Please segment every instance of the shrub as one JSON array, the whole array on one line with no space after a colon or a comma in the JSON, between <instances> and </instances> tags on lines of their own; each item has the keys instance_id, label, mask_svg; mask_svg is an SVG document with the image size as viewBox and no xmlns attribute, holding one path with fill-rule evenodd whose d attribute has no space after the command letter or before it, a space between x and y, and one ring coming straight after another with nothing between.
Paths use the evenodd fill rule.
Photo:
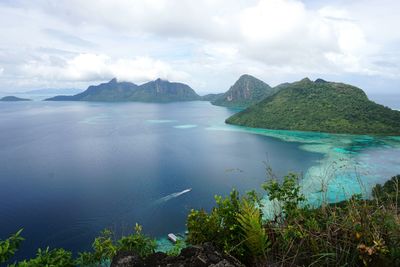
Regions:
<instances>
[{"instance_id":1,"label":"shrub","mask_svg":"<svg viewBox=\"0 0 400 267\"><path fill-rule=\"evenodd\" d=\"M63 249L56 249L50 250L48 246L45 250L40 249L39 248L35 258L29 260L25 260L16 264L10 265L10 267L40 267L44 266L53 267L71 267L76 266L72 257L72 253Z\"/></svg>"},{"instance_id":2,"label":"shrub","mask_svg":"<svg viewBox=\"0 0 400 267\"><path fill-rule=\"evenodd\" d=\"M191 210L191 211L188 217L187 225L189 233L188 238L188 242L192 244L201 244L205 242L213 242L218 247L224 251L230 253L239 258L243 258L245 249L243 243L241 240L241 230L237 215L239 214L241 202L239 198L239 192L233 189L229 197L215 196L216 205L213 209L210 214L207 213L203 210Z\"/></svg>"},{"instance_id":3,"label":"shrub","mask_svg":"<svg viewBox=\"0 0 400 267\"><path fill-rule=\"evenodd\" d=\"M142 234L142 228L143 227L138 224L136 224L135 228L135 232L134 234L122 237L118 242L117 249L120 251L130 251L134 252L138 254L142 257L146 257L154 252L157 246L156 241Z\"/></svg>"},{"instance_id":4,"label":"shrub","mask_svg":"<svg viewBox=\"0 0 400 267\"><path fill-rule=\"evenodd\" d=\"M23 230L24 229L20 229L17 233L13 234L12 236L5 240L0 240L0 263L4 263L8 261L16 252L19 249L20 245L24 239L24 238L20 236L20 235Z\"/></svg>"},{"instance_id":5,"label":"shrub","mask_svg":"<svg viewBox=\"0 0 400 267\"><path fill-rule=\"evenodd\" d=\"M216 205L209 214L202 210L192 210L188 218L189 242L196 244L207 242L213 242L220 248L248 264L263 266L273 263L282 266L400 266L400 228L399 207L397 203L399 193L398 176L381 186L377 186L374 190L374 199L370 200L362 199L360 195L355 195L348 200L335 204L325 205L319 208L314 208L303 204L305 198L298 183L298 177L292 173L283 178L282 184L275 180L269 181L262 186L267 192L270 200L278 201L281 206L281 213L271 220L262 221L262 209L254 192L242 198L234 190L228 198L216 197Z\"/></svg>"}]
</instances>

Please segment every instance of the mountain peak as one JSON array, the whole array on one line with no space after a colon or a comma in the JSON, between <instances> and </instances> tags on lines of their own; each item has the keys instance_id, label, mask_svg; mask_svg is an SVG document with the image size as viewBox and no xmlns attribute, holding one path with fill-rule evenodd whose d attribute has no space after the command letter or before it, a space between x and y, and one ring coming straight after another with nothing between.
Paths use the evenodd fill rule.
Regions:
<instances>
[{"instance_id":1,"label":"mountain peak","mask_svg":"<svg viewBox=\"0 0 400 267\"><path fill-rule=\"evenodd\" d=\"M107 83L113 84L118 82L117 79L118 78L113 77L115 78L113 78Z\"/></svg>"},{"instance_id":2,"label":"mountain peak","mask_svg":"<svg viewBox=\"0 0 400 267\"><path fill-rule=\"evenodd\" d=\"M244 79L257 79L253 76L248 74L242 74L239 78L239 80Z\"/></svg>"},{"instance_id":3,"label":"mountain peak","mask_svg":"<svg viewBox=\"0 0 400 267\"><path fill-rule=\"evenodd\" d=\"M329 83L327 81L320 78L319 78L315 80L315 83Z\"/></svg>"},{"instance_id":4,"label":"mountain peak","mask_svg":"<svg viewBox=\"0 0 400 267\"><path fill-rule=\"evenodd\" d=\"M266 97L271 95L275 92L269 85L262 81L248 74L242 74L239 78L230 88L227 92L212 102L212 104L221 106L238 107L242 108L247 107L262 100Z\"/></svg>"},{"instance_id":5,"label":"mountain peak","mask_svg":"<svg viewBox=\"0 0 400 267\"><path fill-rule=\"evenodd\" d=\"M313 82L307 77L306 77L301 80L299 81L303 83L308 83Z\"/></svg>"},{"instance_id":6,"label":"mountain peak","mask_svg":"<svg viewBox=\"0 0 400 267\"><path fill-rule=\"evenodd\" d=\"M160 78L158 78L154 81L157 83L166 82L170 82L168 80Z\"/></svg>"}]
</instances>

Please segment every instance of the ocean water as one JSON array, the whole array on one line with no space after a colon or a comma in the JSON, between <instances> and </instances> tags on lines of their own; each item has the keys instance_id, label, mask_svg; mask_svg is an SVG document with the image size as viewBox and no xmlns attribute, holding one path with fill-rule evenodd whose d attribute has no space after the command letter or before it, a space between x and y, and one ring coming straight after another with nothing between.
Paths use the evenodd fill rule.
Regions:
<instances>
[{"instance_id":1,"label":"ocean water","mask_svg":"<svg viewBox=\"0 0 400 267\"><path fill-rule=\"evenodd\" d=\"M187 213L193 208L204 208L208 210L214 205L214 194L227 195L233 187L243 192L259 188L266 178L265 166L270 166L278 178L292 171L301 174L304 191L311 203L319 204L321 200L338 201L354 193L368 193L373 184L385 181L394 175L400 173L400 137L380 137L337 135L256 129L226 125L223 121L236 111L226 108L213 106L207 102L196 102L161 104L129 103L43 102L24 102L20 103L0 103L0 239L5 237L23 227L26 240L18 255L22 258L33 255L37 247L63 247L75 252L90 249L91 243L103 228L110 228L120 235L129 232L136 222L142 224L146 233L162 239L170 232L180 232L184 231Z\"/></svg>"}]
</instances>

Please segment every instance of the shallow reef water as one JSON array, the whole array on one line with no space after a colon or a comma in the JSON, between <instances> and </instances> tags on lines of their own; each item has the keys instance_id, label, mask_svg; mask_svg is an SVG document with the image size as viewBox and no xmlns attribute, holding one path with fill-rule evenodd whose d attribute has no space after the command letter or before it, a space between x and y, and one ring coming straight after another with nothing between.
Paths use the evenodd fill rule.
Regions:
<instances>
[{"instance_id":1,"label":"shallow reef water","mask_svg":"<svg viewBox=\"0 0 400 267\"><path fill-rule=\"evenodd\" d=\"M333 134L310 132L286 131L278 130L258 129L245 127L225 125L210 127L209 130L239 131L268 136L289 142L294 142L299 143L300 149L311 152L322 153L323 157L317 164L309 168L300 181L303 192L307 199L308 204L317 206L324 202L334 203L347 199L355 194L360 194L365 198L369 197L373 186L378 183L383 183L391 177L400 173L400 136L379 136L357 135ZM268 200L268 196L264 196L263 202L266 208L265 213L270 215L275 205Z\"/></svg>"}]
</instances>

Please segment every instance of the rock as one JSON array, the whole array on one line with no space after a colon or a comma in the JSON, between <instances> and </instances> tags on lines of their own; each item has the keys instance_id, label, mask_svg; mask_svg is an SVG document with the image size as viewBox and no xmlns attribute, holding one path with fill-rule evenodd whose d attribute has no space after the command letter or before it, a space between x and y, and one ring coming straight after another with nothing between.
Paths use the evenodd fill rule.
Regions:
<instances>
[{"instance_id":1,"label":"rock","mask_svg":"<svg viewBox=\"0 0 400 267\"><path fill-rule=\"evenodd\" d=\"M128 251L120 251L122 252L118 252L116 256L113 259L110 267L128 267L132 266L139 267L143 267L145 266L142 260L139 255L136 254Z\"/></svg>"},{"instance_id":2,"label":"rock","mask_svg":"<svg viewBox=\"0 0 400 267\"><path fill-rule=\"evenodd\" d=\"M230 256L221 253L210 243L206 243L201 246L192 246L182 249L180 255L176 256L169 256L165 253L159 252L152 254L145 259L141 259L138 255L133 252L119 252L114 258L110 267L184 267L188 266L193 267L205 267L209 266L218 267L240 267L244 266L237 260Z\"/></svg>"}]
</instances>

